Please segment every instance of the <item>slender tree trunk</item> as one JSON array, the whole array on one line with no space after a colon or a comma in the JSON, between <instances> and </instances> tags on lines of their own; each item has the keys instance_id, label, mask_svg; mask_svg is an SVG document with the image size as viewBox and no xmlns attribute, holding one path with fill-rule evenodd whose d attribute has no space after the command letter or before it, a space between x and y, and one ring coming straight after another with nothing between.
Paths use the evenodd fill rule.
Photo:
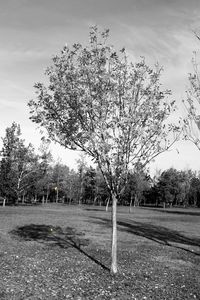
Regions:
<instances>
[{"instance_id":1,"label":"slender tree trunk","mask_svg":"<svg viewBox=\"0 0 200 300\"><path fill-rule=\"evenodd\" d=\"M109 203L109 196L107 199L106 209L106 213L108 211Z\"/></svg>"},{"instance_id":2,"label":"slender tree trunk","mask_svg":"<svg viewBox=\"0 0 200 300\"><path fill-rule=\"evenodd\" d=\"M178 198L176 194L175 197L175 205L178 206Z\"/></svg>"},{"instance_id":3,"label":"slender tree trunk","mask_svg":"<svg viewBox=\"0 0 200 300\"><path fill-rule=\"evenodd\" d=\"M58 187L57 185L56 192L56 203L58 203Z\"/></svg>"},{"instance_id":4,"label":"slender tree trunk","mask_svg":"<svg viewBox=\"0 0 200 300\"><path fill-rule=\"evenodd\" d=\"M20 197L17 195L17 197L15 203L17 206L19 203Z\"/></svg>"},{"instance_id":5,"label":"slender tree trunk","mask_svg":"<svg viewBox=\"0 0 200 300\"><path fill-rule=\"evenodd\" d=\"M132 207L133 197L131 194L131 197L129 209L129 213L133 212L132 211Z\"/></svg>"},{"instance_id":6,"label":"slender tree trunk","mask_svg":"<svg viewBox=\"0 0 200 300\"><path fill-rule=\"evenodd\" d=\"M80 191L79 204L80 206L83 202L83 171L81 171L81 182Z\"/></svg>"},{"instance_id":7,"label":"slender tree trunk","mask_svg":"<svg viewBox=\"0 0 200 300\"><path fill-rule=\"evenodd\" d=\"M134 207L137 206L138 206L138 198L136 194L135 193L134 202Z\"/></svg>"},{"instance_id":8,"label":"slender tree trunk","mask_svg":"<svg viewBox=\"0 0 200 300\"><path fill-rule=\"evenodd\" d=\"M95 204L97 200L97 196L94 197L93 205L95 205Z\"/></svg>"},{"instance_id":9,"label":"slender tree trunk","mask_svg":"<svg viewBox=\"0 0 200 300\"><path fill-rule=\"evenodd\" d=\"M49 191L49 186L47 186L47 190L45 202L46 202L46 205L48 203Z\"/></svg>"},{"instance_id":10,"label":"slender tree trunk","mask_svg":"<svg viewBox=\"0 0 200 300\"><path fill-rule=\"evenodd\" d=\"M115 194L112 194L112 253L111 272L112 274L116 274L117 272L117 198Z\"/></svg>"},{"instance_id":11,"label":"slender tree trunk","mask_svg":"<svg viewBox=\"0 0 200 300\"><path fill-rule=\"evenodd\" d=\"M197 205L197 193L195 191L194 196L194 203L193 204L195 208ZM185 204L185 201L184 202Z\"/></svg>"},{"instance_id":12,"label":"slender tree trunk","mask_svg":"<svg viewBox=\"0 0 200 300\"><path fill-rule=\"evenodd\" d=\"M25 193L23 193L22 202L23 205L25 202Z\"/></svg>"},{"instance_id":13,"label":"slender tree trunk","mask_svg":"<svg viewBox=\"0 0 200 300\"><path fill-rule=\"evenodd\" d=\"M72 185L70 181L69 194L69 199L68 204L70 205L71 204L72 192Z\"/></svg>"}]
</instances>

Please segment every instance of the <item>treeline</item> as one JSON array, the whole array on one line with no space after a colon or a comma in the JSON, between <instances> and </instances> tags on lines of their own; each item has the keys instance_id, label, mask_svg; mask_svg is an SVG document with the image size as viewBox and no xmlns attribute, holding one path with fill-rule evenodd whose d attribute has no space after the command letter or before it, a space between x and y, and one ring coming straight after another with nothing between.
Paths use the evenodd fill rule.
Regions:
<instances>
[{"instance_id":1,"label":"treeline","mask_svg":"<svg viewBox=\"0 0 200 300\"><path fill-rule=\"evenodd\" d=\"M36 203L59 202L71 204L84 204L103 205L108 206L111 201L109 193L100 170L86 165L84 159L80 159L77 163L77 171L73 170L59 162L52 164L52 156L49 150L48 143L43 142L37 154L31 144L25 146L25 142L21 137L20 125L13 123L12 126L6 129L5 136L2 140L3 144L1 151L0 170L0 200L6 199L6 202L11 204L28 203ZM163 206L177 206L188 207L186 206L200 207L200 174L191 170L181 171L171 168L163 172L159 172L152 178L146 173L138 168L136 171L129 172L128 177L124 179L124 187L118 201L118 205L134 206L144 205Z\"/></svg>"}]
</instances>

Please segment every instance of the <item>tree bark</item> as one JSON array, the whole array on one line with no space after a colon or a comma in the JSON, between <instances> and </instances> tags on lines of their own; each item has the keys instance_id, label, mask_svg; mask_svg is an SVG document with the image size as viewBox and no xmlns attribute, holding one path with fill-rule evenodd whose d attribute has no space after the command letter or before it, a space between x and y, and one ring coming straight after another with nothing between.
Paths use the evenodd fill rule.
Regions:
<instances>
[{"instance_id":1,"label":"tree bark","mask_svg":"<svg viewBox=\"0 0 200 300\"><path fill-rule=\"evenodd\" d=\"M58 187L57 185L56 194L56 203L58 203Z\"/></svg>"},{"instance_id":2,"label":"tree bark","mask_svg":"<svg viewBox=\"0 0 200 300\"><path fill-rule=\"evenodd\" d=\"M46 200L45 198L46 205L48 203L49 191L49 184L47 187Z\"/></svg>"},{"instance_id":3,"label":"tree bark","mask_svg":"<svg viewBox=\"0 0 200 300\"><path fill-rule=\"evenodd\" d=\"M134 203L134 207L139 206L138 203L138 198L136 194L135 193Z\"/></svg>"},{"instance_id":4,"label":"tree bark","mask_svg":"<svg viewBox=\"0 0 200 300\"><path fill-rule=\"evenodd\" d=\"M106 213L108 210L109 204L109 200L110 200L108 196L106 206Z\"/></svg>"},{"instance_id":5,"label":"tree bark","mask_svg":"<svg viewBox=\"0 0 200 300\"><path fill-rule=\"evenodd\" d=\"M25 202L25 193L23 191L22 202L23 206Z\"/></svg>"},{"instance_id":6,"label":"tree bark","mask_svg":"<svg viewBox=\"0 0 200 300\"><path fill-rule=\"evenodd\" d=\"M117 272L117 198L115 194L112 194L112 255L111 260L112 258L111 265L111 272L112 274L116 274Z\"/></svg>"},{"instance_id":7,"label":"tree bark","mask_svg":"<svg viewBox=\"0 0 200 300\"><path fill-rule=\"evenodd\" d=\"M132 211L132 207L133 197L131 194L131 198L129 208L129 213L133 212Z\"/></svg>"}]
</instances>

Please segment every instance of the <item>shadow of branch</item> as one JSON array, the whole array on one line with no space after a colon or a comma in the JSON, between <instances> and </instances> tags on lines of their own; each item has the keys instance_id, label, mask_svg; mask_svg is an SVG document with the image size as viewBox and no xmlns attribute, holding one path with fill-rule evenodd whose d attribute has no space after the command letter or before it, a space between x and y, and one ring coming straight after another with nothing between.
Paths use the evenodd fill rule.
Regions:
<instances>
[{"instance_id":1,"label":"shadow of branch","mask_svg":"<svg viewBox=\"0 0 200 300\"><path fill-rule=\"evenodd\" d=\"M23 225L25 226L18 227L10 232L11 235L25 241L32 240L52 245L53 246L58 246L61 248L67 248L71 247L77 250L107 271L110 271L108 267L106 266L92 255L82 248L89 245L89 240L84 238L83 239L84 234L76 231L74 228L68 227L63 230L61 227L56 227L49 225L28 224L30 225Z\"/></svg>"},{"instance_id":2,"label":"shadow of branch","mask_svg":"<svg viewBox=\"0 0 200 300\"><path fill-rule=\"evenodd\" d=\"M187 246L200 247L200 239L194 237L190 238L184 235L183 235L177 231L166 228L167 227L158 226L151 224L144 223L133 221L123 221L119 220L117 223L119 231L124 232L130 233L135 235L144 237L157 243L168 246L180 249L191 253L196 255L200 255L200 252L195 251L184 247L184 245ZM106 226L107 227L111 226L111 222L109 219L105 218L90 218L93 219L91 222Z\"/></svg>"},{"instance_id":3,"label":"shadow of branch","mask_svg":"<svg viewBox=\"0 0 200 300\"><path fill-rule=\"evenodd\" d=\"M169 209L158 208L142 207L143 210L145 210L157 212L165 214L172 214L179 215L196 216L200 216L200 209L198 208L194 209L197 211L192 211L185 209L180 210L173 208L172 209L168 208Z\"/></svg>"}]
</instances>

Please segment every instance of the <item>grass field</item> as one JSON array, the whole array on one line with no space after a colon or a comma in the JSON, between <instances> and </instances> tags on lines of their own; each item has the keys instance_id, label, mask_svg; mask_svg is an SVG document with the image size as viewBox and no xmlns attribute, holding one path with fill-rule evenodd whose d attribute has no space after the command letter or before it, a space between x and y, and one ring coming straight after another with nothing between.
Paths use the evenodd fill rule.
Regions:
<instances>
[{"instance_id":1,"label":"grass field","mask_svg":"<svg viewBox=\"0 0 200 300\"><path fill-rule=\"evenodd\" d=\"M126 207L118 208L118 258L119 272L114 278L110 275L111 213L104 211L104 207L88 206L55 205L24 207L0 207L0 299L14 300L56 299L138 299L168 300L183 299L200 299L200 209L165 209L135 208L130 215Z\"/></svg>"}]
</instances>

